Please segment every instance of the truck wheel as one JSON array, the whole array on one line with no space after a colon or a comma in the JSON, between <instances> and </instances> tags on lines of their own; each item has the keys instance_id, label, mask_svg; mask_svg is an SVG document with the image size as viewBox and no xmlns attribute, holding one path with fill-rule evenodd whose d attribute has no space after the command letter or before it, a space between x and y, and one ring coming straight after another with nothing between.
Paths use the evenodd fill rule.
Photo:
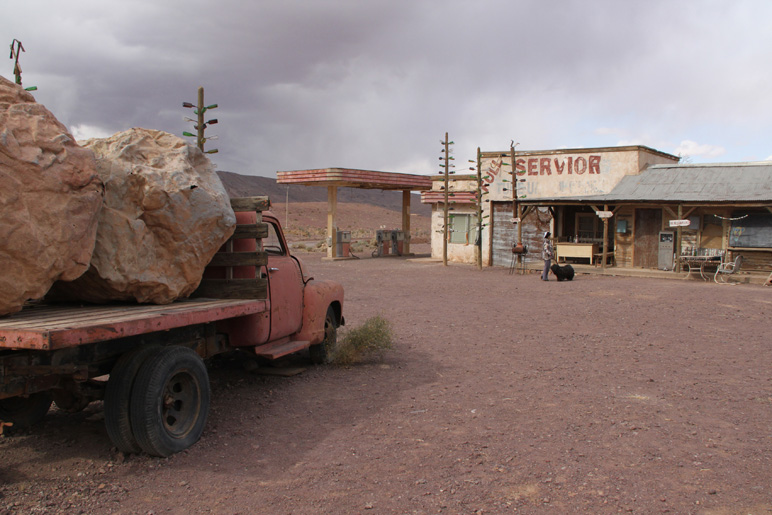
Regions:
<instances>
[{"instance_id":1,"label":"truck wheel","mask_svg":"<svg viewBox=\"0 0 772 515\"><path fill-rule=\"evenodd\" d=\"M130 417L132 432L140 447L150 455L165 457L188 448L199 440L204 428L208 414L210 398L210 389L207 371L202 359L191 349L179 346L163 347L142 365L133 384L130 403Z\"/></svg>"},{"instance_id":2,"label":"truck wheel","mask_svg":"<svg viewBox=\"0 0 772 515\"><path fill-rule=\"evenodd\" d=\"M327 311L325 321L325 335L324 339L321 343L311 346L309 350L311 361L315 364L329 363L335 348L337 340L337 324L334 310L331 305Z\"/></svg>"},{"instance_id":3,"label":"truck wheel","mask_svg":"<svg viewBox=\"0 0 772 515\"><path fill-rule=\"evenodd\" d=\"M130 421L130 401L133 384L140 368L147 358L162 348L158 344L134 349L122 355L112 368L105 392L104 404L105 424L108 435L115 446L123 453L138 453L142 451L132 432Z\"/></svg>"},{"instance_id":4,"label":"truck wheel","mask_svg":"<svg viewBox=\"0 0 772 515\"><path fill-rule=\"evenodd\" d=\"M18 396L0 400L0 421L14 424L11 429L19 429L29 427L41 421L47 413L52 403L52 397L50 392L45 391L32 394L27 397Z\"/></svg>"}]
</instances>

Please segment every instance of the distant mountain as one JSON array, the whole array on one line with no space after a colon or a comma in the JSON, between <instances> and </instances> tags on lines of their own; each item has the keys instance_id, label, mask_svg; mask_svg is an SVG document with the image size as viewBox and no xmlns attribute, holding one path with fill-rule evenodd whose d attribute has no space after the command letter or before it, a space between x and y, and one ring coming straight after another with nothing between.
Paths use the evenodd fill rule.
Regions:
<instances>
[{"instance_id":1,"label":"distant mountain","mask_svg":"<svg viewBox=\"0 0 772 515\"><path fill-rule=\"evenodd\" d=\"M289 203L320 202L327 202L327 188L309 186L277 184L276 179L264 177L243 175L233 172L217 171L226 190L231 197L261 196L268 196L273 203L283 203L289 194ZM351 188L338 188L338 203L358 203L371 205L397 211L402 211L402 193L397 191L389 191ZM411 200L411 213L427 216L431 216L431 206L427 204L422 204L419 195L414 195Z\"/></svg>"}]
</instances>

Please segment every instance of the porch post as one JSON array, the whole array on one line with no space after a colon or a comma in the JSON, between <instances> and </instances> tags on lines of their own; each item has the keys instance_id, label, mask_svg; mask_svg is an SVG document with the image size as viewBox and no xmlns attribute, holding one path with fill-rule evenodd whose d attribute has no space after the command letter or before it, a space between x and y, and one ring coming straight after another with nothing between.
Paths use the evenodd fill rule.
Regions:
<instances>
[{"instance_id":1,"label":"porch post","mask_svg":"<svg viewBox=\"0 0 772 515\"><path fill-rule=\"evenodd\" d=\"M674 265L673 270L677 273L681 271L681 264L680 260L681 252L682 240L681 242L682 234L682 227L679 225L676 230L675 260L676 261ZM677 216L678 220L683 220L683 205L679 203Z\"/></svg>"},{"instance_id":2,"label":"porch post","mask_svg":"<svg viewBox=\"0 0 772 515\"><path fill-rule=\"evenodd\" d=\"M602 261L601 266L603 271L605 271L606 267L608 248L608 218L603 218L603 249L601 259ZM604 205L604 211L608 211L608 205Z\"/></svg>"}]
</instances>

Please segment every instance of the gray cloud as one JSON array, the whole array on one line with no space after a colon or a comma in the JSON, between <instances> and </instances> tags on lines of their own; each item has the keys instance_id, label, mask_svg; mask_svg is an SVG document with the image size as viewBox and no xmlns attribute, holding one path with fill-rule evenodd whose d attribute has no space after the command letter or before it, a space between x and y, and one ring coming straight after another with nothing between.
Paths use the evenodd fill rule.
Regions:
<instances>
[{"instance_id":1,"label":"gray cloud","mask_svg":"<svg viewBox=\"0 0 772 515\"><path fill-rule=\"evenodd\" d=\"M222 170L271 176L277 170L337 166L421 173L437 172L438 142L447 130L455 141L459 161L473 156L477 145L485 150L504 149L512 138L524 149L642 143L670 153L693 151L692 161L765 159L771 152L768 140L771 107L767 92L772 73L767 65L772 35L767 26L772 5L762 1L713 2L525 1L469 0L367 1L150 1L116 2L39 0L5 6L0 35L22 40L28 52L22 56L25 85L38 85L37 98L68 126L111 133L134 126L160 129L179 134L188 127L181 101L195 101L197 86L205 86L207 101L221 106L210 114L221 122L207 131L220 136L214 160ZM11 60L1 74L11 77Z\"/></svg>"}]
</instances>

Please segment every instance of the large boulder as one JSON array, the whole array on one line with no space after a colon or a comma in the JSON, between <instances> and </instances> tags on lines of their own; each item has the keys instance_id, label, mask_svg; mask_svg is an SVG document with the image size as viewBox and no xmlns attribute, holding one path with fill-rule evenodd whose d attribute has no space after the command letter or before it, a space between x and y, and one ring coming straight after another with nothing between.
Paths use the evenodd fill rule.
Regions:
<instances>
[{"instance_id":1,"label":"large boulder","mask_svg":"<svg viewBox=\"0 0 772 515\"><path fill-rule=\"evenodd\" d=\"M56 280L74 280L87 270L95 240L98 212L102 204L102 184L97 174L93 152L78 146L68 131L43 105L36 103L34 97L19 86L0 76L0 315L19 311L27 300L41 298Z\"/></svg>"},{"instance_id":2,"label":"large boulder","mask_svg":"<svg viewBox=\"0 0 772 515\"><path fill-rule=\"evenodd\" d=\"M89 270L82 277L70 283L58 283L55 288L56 295L96 303L115 300L165 304L190 295L199 284L205 267L217 251L234 232L236 221L228 196L209 159L199 149L176 136L161 131L136 128L101 139L92 139L80 143L95 153L99 174L105 185L104 205L99 217L97 239Z\"/></svg>"}]
</instances>

